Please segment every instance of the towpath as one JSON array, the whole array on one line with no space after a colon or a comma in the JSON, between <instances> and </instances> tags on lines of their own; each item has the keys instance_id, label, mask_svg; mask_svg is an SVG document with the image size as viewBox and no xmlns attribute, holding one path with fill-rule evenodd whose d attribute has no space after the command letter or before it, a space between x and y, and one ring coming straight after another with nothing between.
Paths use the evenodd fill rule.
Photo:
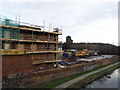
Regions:
<instances>
[{"instance_id":1,"label":"towpath","mask_svg":"<svg viewBox=\"0 0 120 90\"><path fill-rule=\"evenodd\" d=\"M89 76L90 75L94 74L101 71L113 66L119 64L120 62L116 62L118 63L113 64L98 70L85 74L76 78L66 82L54 88L54 89L59 88L66 88L71 85L72 85L77 82Z\"/></svg>"}]
</instances>

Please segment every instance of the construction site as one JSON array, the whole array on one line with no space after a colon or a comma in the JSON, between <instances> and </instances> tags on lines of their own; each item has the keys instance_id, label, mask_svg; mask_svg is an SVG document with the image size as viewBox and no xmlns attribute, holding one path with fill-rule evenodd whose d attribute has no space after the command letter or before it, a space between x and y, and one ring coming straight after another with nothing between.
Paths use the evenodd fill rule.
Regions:
<instances>
[{"instance_id":1,"label":"construction site","mask_svg":"<svg viewBox=\"0 0 120 90\"><path fill-rule=\"evenodd\" d=\"M118 8L118 1L114 0L88 0L87 2L84 0L67 0L63 1L59 0L44 0L46 1L38 0L1 0L0 3L0 57L0 77L1 75L0 84L0 88L35 88L39 88L44 90L44 88L49 89L54 89L64 88L64 87L60 85L64 84L65 85L65 89L69 88L66 84L68 82L76 84L75 80L83 84L86 83L91 83L91 81L97 79L99 75L95 75L101 69L103 69L99 72L100 76L104 76L101 72L106 71L107 67L111 66L110 68L115 65L114 68L118 68L117 65L120 64L120 40L118 40L118 18L120 15ZM86 78L91 77L90 82ZM91 78L94 74L95 76L96 78ZM76 78L82 77L81 80ZM109 84L108 86L113 86Z\"/></svg>"},{"instance_id":2,"label":"construction site","mask_svg":"<svg viewBox=\"0 0 120 90\"><path fill-rule=\"evenodd\" d=\"M35 83L38 83L43 84L49 81L57 79L68 76L74 74L80 73L89 70L91 70L99 66L109 64L117 61L119 56L115 55L101 55L97 52L99 46L91 46L96 50L96 52L94 52L86 47L82 48L82 50L78 50L74 46L63 51L62 48L63 43L62 42L62 29L60 28L54 28L48 27L44 25L40 26L27 23L18 21L14 21L10 19L4 19L0 18L0 41L1 46L0 49L0 53L2 56L2 80L3 78L2 84L4 88L9 87L26 87L27 85L31 85ZM67 43L69 46L72 45L71 37L70 36L66 38ZM79 44L73 44L76 45L81 45Z\"/></svg>"}]
</instances>

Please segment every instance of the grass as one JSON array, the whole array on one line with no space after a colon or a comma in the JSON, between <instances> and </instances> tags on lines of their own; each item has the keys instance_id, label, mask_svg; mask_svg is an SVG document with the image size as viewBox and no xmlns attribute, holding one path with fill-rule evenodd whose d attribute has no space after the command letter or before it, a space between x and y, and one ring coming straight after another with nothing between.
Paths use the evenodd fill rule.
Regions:
<instances>
[{"instance_id":1,"label":"grass","mask_svg":"<svg viewBox=\"0 0 120 90\"><path fill-rule=\"evenodd\" d=\"M83 72L84 73L74 74L66 77L63 77L64 78L56 79L56 80L53 80L45 84L42 85L38 85L38 84L37 85L30 86L30 88L47 88L47 89L53 88L59 85L60 85L68 81L71 80L77 77L84 75L85 74L90 72L92 72L110 65L116 63L116 62L114 62L110 64L105 65L97 67L98 67L92 70L89 70L89 71ZM118 62L118 61L117 61Z\"/></svg>"},{"instance_id":2,"label":"grass","mask_svg":"<svg viewBox=\"0 0 120 90\"><path fill-rule=\"evenodd\" d=\"M109 73L115 69L119 67L117 66L113 65L115 66L113 66L101 71L91 75L81 80L76 83L72 84L74 85L69 86L69 88L83 88L88 84L92 82L97 79L99 79L99 78L104 76L105 75ZM119 65L120 67L120 64Z\"/></svg>"}]
</instances>

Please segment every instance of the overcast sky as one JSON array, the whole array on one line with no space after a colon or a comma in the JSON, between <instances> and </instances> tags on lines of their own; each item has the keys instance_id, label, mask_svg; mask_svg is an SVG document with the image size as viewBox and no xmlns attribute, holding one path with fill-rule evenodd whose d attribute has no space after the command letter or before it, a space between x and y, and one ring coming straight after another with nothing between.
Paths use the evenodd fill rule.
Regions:
<instances>
[{"instance_id":1,"label":"overcast sky","mask_svg":"<svg viewBox=\"0 0 120 90\"><path fill-rule=\"evenodd\" d=\"M48 27L51 22L51 27L62 27L63 29L63 33L62 40L65 41L66 37L66 36L70 35L72 38L74 42L97 42L108 43L117 45L118 43L118 1L120 0L0 0L0 14L5 16L11 19L15 20L16 16L19 16L20 14L20 21L31 23L39 25L43 25L43 21L45 20L46 27L47 25Z\"/></svg>"}]
</instances>

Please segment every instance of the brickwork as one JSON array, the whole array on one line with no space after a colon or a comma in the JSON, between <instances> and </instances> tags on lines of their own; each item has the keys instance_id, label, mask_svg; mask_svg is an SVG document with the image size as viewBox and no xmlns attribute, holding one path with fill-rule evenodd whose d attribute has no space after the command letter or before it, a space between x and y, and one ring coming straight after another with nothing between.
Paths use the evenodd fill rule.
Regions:
<instances>
[{"instance_id":1,"label":"brickwork","mask_svg":"<svg viewBox=\"0 0 120 90\"><path fill-rule=\"evenodd\" d=\"M53 60L53 54L49 53L50 54L46 53L48 54L33 54L32 56L34 61L44 61L49 60Z\"/></svg>"},{"instance_id":2,"label":"brickwork","mask_svg":"<svg viewBox=\"0 0 120 90\"><path fill-rule=\"evenodd\" d=\"M13 74L25 72L29 72L32 71L32 64L31 55L18 55L14 56L10 55L12 56L2 56L2 72L3 76L10 75L8 74Z\"/></svg>"},{"instance_id":3,"label":"brickwork","mask_svg":"<svg viewBox=\"0 0 120 90\"><path fill-rule=\"evenodd\" d=\"M27 85L31 85L36 83L43 84L49 81L64 77L74 74L76 74L84 72L88 70L90 70L99 66L109 64L118 60L119 57L117 56L112 57L114 58L99 60L88 62L87 63L83 62L84 63L73 65L75 66L70 66L66 68L57 68L46 70L41 70L43 71L38 70L31 72L28 73L27 71L25 75L24 73L22 74L17 75L20 77L17 77L15 74L14 77L12 79L12 80L7 76L11 76L10 75L3 77L3 81L6 84L2 85L5 87L23 87ZM34 70L39 67L35 66L32 66L34 67ZM18 80L17 82L18 78L21 80L20 83ZM7 85L5 82L7 81L8 83ZM51 65L53 64L48 64L48 66ZM12 85L14 86L9 86ZM44 64L43 65L44 67ZM16 82L18 83L15 83ZM23 86L20 86L21 85Z\"/></svg>"},{"instance_id":4,"label":"brickwork","mask_svg":"<svg viewBox=\"0 0 120 90\"><path fill-rule=\"evenodd\" d=\"M11 74L15 74L25 72L35 71L39 68L41 68L41 67L45 69L53 67L52 63L51 65L49 64L43 64L33 65L34 62L39 61L43 62L44 61L55 60L55 56L54 58L53 55L56 56L52 53L47 53L45 54L34 54L30 55L32 54L28 55L15 55L15 56L13 55L9 56L11 55L7 56L9 55L3 56L2 57L2 65L3 73L2 71L4 77L5 76Z\"/></svg>"}]
</instances>

